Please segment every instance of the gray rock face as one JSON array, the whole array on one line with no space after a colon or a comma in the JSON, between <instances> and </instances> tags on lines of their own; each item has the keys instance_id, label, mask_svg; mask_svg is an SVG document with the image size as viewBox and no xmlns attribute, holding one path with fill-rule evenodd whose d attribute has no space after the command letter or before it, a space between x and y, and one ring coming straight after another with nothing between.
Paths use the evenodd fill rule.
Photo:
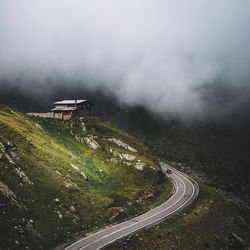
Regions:
<instances>
[{"instance_id":1,"label":"gray rock face","mask_svg":"<svg viewBox=\"0 0 250 250\"><path fill-rule=\"evenodd\" d=\"M82 175L85 180L87 180L87 178L86 174L82 171L79 173Z\"/></svg>"},{"instance_id":2,"label":"gray rock face","mask_svg":"<svg viewBox=\"0 0 250 250\"><path fill-rule=\"evenodd\" d=\"M139 159L134 165L135 168L139 170L143 170L146 165L147 164L143 162L142 163Z\"/></svg>"},{"instance_id":3,"label":"gray rock face","mask_svg":"<svg viewBox=\"0 0 250 250\"><path fill-rule=\"evenodd\" d=\"M11 149L15 146L10 142L8 142L7 145L5 145L0 142L0 152L3 152L0 154L4 155L4 157L10 162L8 163L14 164L15 164L15 163L10 154L11 153Z\"/></svg>"},{"instance_id":4,"label":"gray rock face","mask_svg":"<svg viewBox=\"0 0 250 250\"><path fill-rule=\"evenodd\" d=\"M77 210L72 204L69 209L71 213L76 214L77 214Z\"/></svg>"},{"instance_id":5,"label":"gray rock face","mask_svg":"<svg viewBox=\"0 0 250 250\"><path fill-rule=\"evenodd\" d=\"M85 134L87 129L86 126L86 125L83 121L83 120L82 116L79 120L79 123L82 130L82 134ZM75 134L73 130L74 126L75 126L75 122L73 122L71 123L71 127L70 134L73 136L75 136Z\"/></svg>"},{"instance_id":6,"label":"gray rock face","mask_svg":"<svg viewBox=\"0 0 250 250\"><path fill-rule=\"evenodd\" d=\"M96 150L97 149L101 148L101 147L97 141L95 140L99 137L91 135L90 135L83 137L81 135L75 134L74 137L77 141L83 144L85 144L85 143L91 148Z\"/></svg>"},{"instance_id":7,"label":"gray rock face","mask_svg":"<svg viewBox=\"0 0 250 250\"><path fill-rule=\"evenodd\" d=\"M80 125L82 132L78 133L75 133L73 129L74 127L74 122L71 123L71 127L70 134L79 142L83 144L85 143L91 148L96 150L97 149L101 148L101 147L97 141L95 140L99 138L98 137L91 134L86 135L86 126L84 122L83 123L83 118L81 118L79 119Z\"/></svg>"},{"instance_id":8,"label":"gray rock face","mask_svg":"<svg viewBox=\"0 0 250 250\"><path fill-rule=\"evenodd\" d=\"M112 222L117 221L124 217L125 215L126 217L126 211L122 208L121 208L117 211L116 212L112 217L111 217L108 219Z\"/></svg>"},{"instance_id":9,"label":"gray rock face","mask_svg":"<svg viewBox=\"0 0 250 250\"><path fill-rule=\"evenodd\" d=\"M40 124L35 124L36 127L43 131L43 129Z\"/></svg>"},{"instance_id":10,"label":"gray rock face","mask_svg":"<svg viewBox=\"0 0 250 250\"><path fill-rule=\"evenodd\" d=\"M71 167L78 172L80 171L79 167L73 164L71 164ZM84 179L87 180L87 178L86 174L82 171L80 173L81 177L82 175Z\"/></svg>"},{"instance_id":11,"label":"gray rock face","mask_svg":"<svg viewBox=\"0 0 250 250\"><path fill-rule=\"evenodd\" d=\"M114 164L117 164L118 162L119 161L115 158L110 158L110 162Z\"/></svg>"},{"instance_id":12,"label":"gray rock face","mask_svg":"<svg viewBox=\"0 0 250 250\"><path fill-rule=\"evenodd\" d=\"M114 156L120 158L122 160L133 161L137 158L133 155L125 153L121 153L112 149L107 150L112 153Z\"/></svg>"},{"instance_id":13,"label":"gray rock face","mask_svg":"<svg viewBox=\"0 0 250 250\"><path fill-rule=\"evenodd\" d=\"M83 123L83 118L82 117L79 119L81 127L83 132L86 132L86 126L84 122Z\"/></svg>"},{"instance_id":14,"label":"gray rock face","mask_svg":"<svg viewBox=\"0 0 250 250\"><path fill-rule=\"evenodd\" d=\"M79 171L79 169L76 165L72 164L71 163L71 167L77 171Z\"/></svg>"},{"instance_id":15,"label":"gray rock face","mask_svg":"<svg viewBox=\"0 0 250 250\"><path fill-rule=\"evenodd\" d=\"M12 201L13 203L19 207L20 207L16 199L16 197L15 193L11 190L10 191L9 187L2 182L0 180L0 191L2 194L4 196Z\"/></svg>"},{"instance_id":16,"label":"gray rock face","mask_svg":"<svg viewBox=\"0 0 250 250\"><path fill-rule=\"evenodd\" d=\"M13 148L14 146L14 144L12 142L8 141L7 143L7 147Z\"/></svg>"},{"instance_id":17,"label":"gray rock face","mask_svg":"<svg viewBox=\"0 0 250 250\"><path fill-rule=\"evenodd\" d=\"M124 164L128 166L132 166L138 170L143 170L147 165L146 163L136 159L136 156L129 154L125 153L121 153L112 149L108 149L109 152L113 154L114 157L110 158L110 161L115 164L119 163L118 162L117 158L118 158L123 161Z\"/></svg>"},{"instance_id":18,"label":"gray rock face","mask_svg":"<svg viewBox=\"0 0 250 250\"><path fill-rule=\"evenodd\" d=\"M145 201L150 200L148 199L152 199L154 198L154 194L151 192L147 191L143 191L140 195L140 196L136 201L137 204L139 205L143 205Z\"/></svg>"},{"instance_id":19,"label":"gray rock face","mask_svg":"<svg viewBox=\"0 0 250 250\"><path fill-rule=\"evenodd\" d=\"M121 147L132 152L137 152L137 150L126 143L125 143L118 139L112 138L111 139L107 139L110 141L114 143L120 147Z\"/></svg>"},{"instance_id":20,"label":"gray rock face","mask_svg":"<svg viewBox=\"0 0 250 250\"><path fill-rule=\"evenodd\" d=\"M84 140L89 147L96 150L97 149L101 148L97 141L96 140L98 137L97 136L89 135L85 137L84 136Z\"/></svg>"},{"instance_id":21,"label":"gray rock face","mask_svg":"<svg viewBox=\"0 0 250 250\"><path fill-rule=\"evenodd\" d=\"M22 171L21 170L20 168L15 168L14 171L16 175L20 178L22 183L25 184L29 185L33 185L33 182L31 182L27 175Z\"/></svg>"},{"instance_id":22,"label":"gray rock face","mask_svg":"<svg viewBox=\"0 0 250 250\"><path fill-rule=\"evenodd\" d=\"M232 233L232 234L235 238L236 240L243 244L245 244L245 241L239 236L235 233Z\"/></svg>"},{"instance_id":23,"label":"gray rock face","mask_svg":"<svg viewBox=\"0 0 250 250\"><path fill-rule=\"evenodd\" d=\"M8 198L16 198L16 196L13 191L10 190L7 185L6 185L2 182L0 180L0 190L3 195Z\"/></svg>"}]
</instances>

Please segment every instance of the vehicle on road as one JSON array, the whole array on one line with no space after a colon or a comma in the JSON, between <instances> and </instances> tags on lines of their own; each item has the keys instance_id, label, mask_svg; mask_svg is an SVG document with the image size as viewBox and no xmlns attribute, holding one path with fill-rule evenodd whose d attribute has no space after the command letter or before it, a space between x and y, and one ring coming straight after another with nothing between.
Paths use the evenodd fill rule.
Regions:
<instances>
[{"instance_id":1,"label":"vehicle on road","mask_svg":"<svg viewBox=\"0 0 250 250\"><path fill-rule=\"evenodd\" d=\"M171 169L167 169L166 172L168 174L172 174L172 170Z\"/></svg>"}]
</instances>

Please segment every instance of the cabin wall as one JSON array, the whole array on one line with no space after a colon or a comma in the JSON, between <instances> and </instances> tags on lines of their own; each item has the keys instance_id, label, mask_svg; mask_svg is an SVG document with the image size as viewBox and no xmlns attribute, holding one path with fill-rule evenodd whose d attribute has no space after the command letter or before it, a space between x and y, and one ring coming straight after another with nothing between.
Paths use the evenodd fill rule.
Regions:
<instances>
[{"instance_id":1,"label":"cabin wall","mask_svg":"<svg viewBox=\"0 0 250 250\"><path fill-rule=\"evenodd\" d=\"M63 112L62 119L65 120L70 120L72 117L72 112Z\"/></svg>"},{"instance_id":2,"label":"cabin wall","mask_svg":"<svg viewBox=\"0 0 250 250\"><path fill-rule=\"evenodd\" d=\"M54 112L53 114L53 118L58 119L63 119L63 113L59 112L58 113Z\"/></svg>"},{"instance_id":3,"label":"cabin wall","mask_svg":"<svg viewBox=\"0 0 250 250\"><path fill-rule=\"evenodd\" d=\"M54 112L53 118L55 119L66 120L70 120L72 117L72 112Z\"/></svg>"}]
</instances>

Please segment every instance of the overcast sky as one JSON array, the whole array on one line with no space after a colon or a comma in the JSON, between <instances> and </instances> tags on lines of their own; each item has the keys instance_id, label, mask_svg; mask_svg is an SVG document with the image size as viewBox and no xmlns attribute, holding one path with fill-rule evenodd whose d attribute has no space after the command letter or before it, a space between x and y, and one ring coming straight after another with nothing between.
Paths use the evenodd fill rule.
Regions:
<instances>
[{"instance_id":1,"label":"overcast sky","mask_svg":"<svg viewBox=\"0 0 250 250\"><path fill-rule=\"evenodd\" d=\"M228 85L243 91L250 88L250 0L244 0L137 0L0 0L0 78L13 80L18 77L24 79L44 81L48 78L57 76L67 79L68 84L81 81L95 88L105 88L118 96L121 102L132 104L143 104L150 106L159 111L171 111L181 115L191 114L196 115L202 113L205 109L200 90L204 84L220 84L221 79Z\"/></svg>"}]
</instances>

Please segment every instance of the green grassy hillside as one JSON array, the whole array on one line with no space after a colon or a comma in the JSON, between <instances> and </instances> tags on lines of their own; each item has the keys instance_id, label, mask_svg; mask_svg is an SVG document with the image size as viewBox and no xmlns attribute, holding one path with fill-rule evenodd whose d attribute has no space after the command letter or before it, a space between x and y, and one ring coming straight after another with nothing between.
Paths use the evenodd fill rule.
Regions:
<instances>
[{"instance_id":1,"label":"green grassy hillside","mask_svg":"<svg viewBox=\"0 0 250 250\"><path fill-rule=\"evenodd\" d=\"M21 113L18 113L1 104L0 109L0 222L0 249L48 249L98 228L109 223L114 223L144 211L167 196L170 191L170 186L162 175L156 159L144 144L107 122L95 117L88 117L76 118L71 121L59 121L34 117L29 117ZM169 192L165 191L167 186Z\"/></svg>"}]
</instances>

